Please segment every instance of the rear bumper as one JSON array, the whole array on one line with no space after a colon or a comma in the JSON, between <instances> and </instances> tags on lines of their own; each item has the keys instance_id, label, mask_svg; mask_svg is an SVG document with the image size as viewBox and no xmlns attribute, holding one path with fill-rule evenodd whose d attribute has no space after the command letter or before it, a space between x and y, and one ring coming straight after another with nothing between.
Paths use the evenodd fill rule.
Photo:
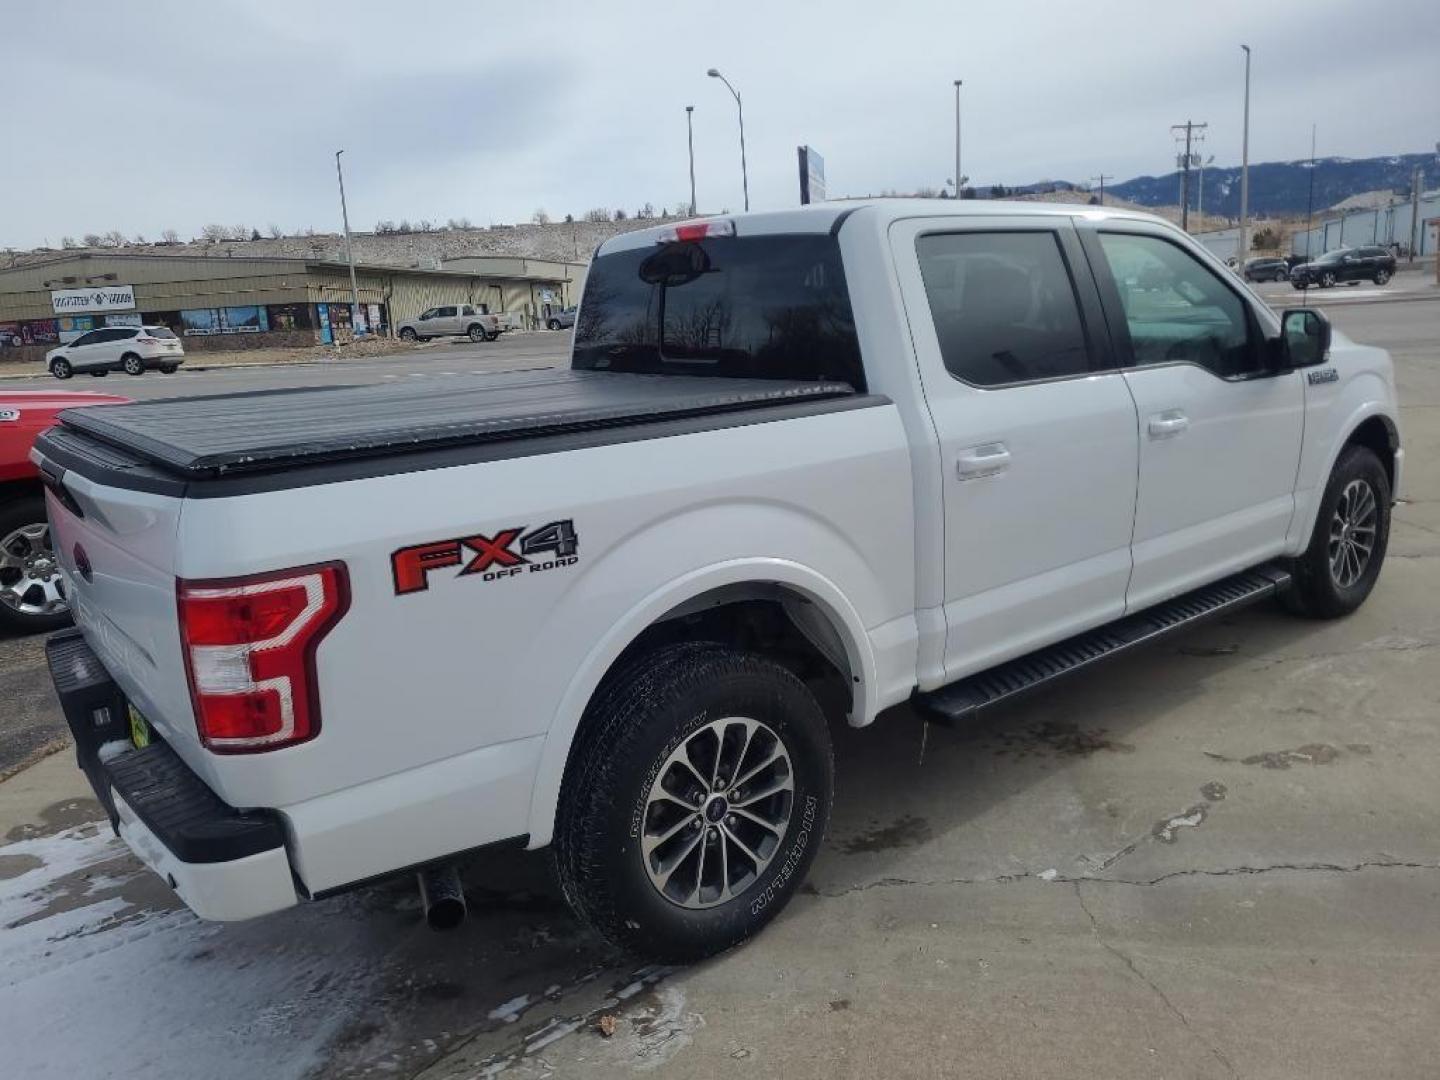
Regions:
<instances>
[{"instance_id":1,"label":"rear bumper","mask_svg":"<svg viewBox=\"0 0 1440 1080\"><path fill-rule=\"evenodd\" d=\"M294 905L298 898L279 815L263 810L239 810L224 803L167 745L157 742L138 750L129 744L127 706L120 691L76 629L52 636L45 645L52 678L75 743L78 761L117 833L144 863L163 878L199 917L225 921L251 918Z\"/></svg>"}]
</instances>

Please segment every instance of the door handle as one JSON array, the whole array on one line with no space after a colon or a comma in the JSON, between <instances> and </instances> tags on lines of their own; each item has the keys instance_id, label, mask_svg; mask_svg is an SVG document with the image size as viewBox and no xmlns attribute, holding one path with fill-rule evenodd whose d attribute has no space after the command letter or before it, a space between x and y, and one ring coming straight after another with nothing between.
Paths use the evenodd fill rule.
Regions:
<instances>
[{"instance_id":1,"label":"door handle","mask_svg":"<svg viewBox=\"0 0 1440 1080\"><path fill-rule=\"evenodd\" d=\"M1158 414L1149 418L1147 427L1149 435L1153 438L1163 438L1172 437L1185 431L1189 425L1188 417L1180 410L1176 409Z\"/></svg>"},{"instance_id":2,"label":"door handle","mask_svg":"<svg viewBox=\"0 0 1440 1080\"><path fill-rule=\"evenodd\" d=\"M1011 454L1002 442L993 442L969 448L961 452L957 461L957 475L962 481L996 475L1008 469L1011 462Z\"/></svg>"}]
</instances>

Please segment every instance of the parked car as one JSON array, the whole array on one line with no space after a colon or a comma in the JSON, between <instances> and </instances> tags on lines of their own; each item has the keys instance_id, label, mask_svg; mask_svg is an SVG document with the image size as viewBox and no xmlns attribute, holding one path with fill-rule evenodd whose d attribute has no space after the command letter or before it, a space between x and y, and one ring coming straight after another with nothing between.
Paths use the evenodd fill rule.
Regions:
<instances>
[{"instance_id":1,"label":"parked car","mask_svg":"<svg viewBox=\"0 0 1440 1080\"><path fill-rule=\"evenodd\" d=\"M62 580L52 546L40 475L29 456L38 433L53 425L61 409L126 402L125 398L97 393L18 391L0 393L0 630L30 632L55 629L69 619Z\"/></svg>"},{"instance_id":2,"label":"parked car","mask_svg":"<svg viewBox=\"0 0 1440 1080\"><path fill-rule=\"evenodd\" d=\"M68 344L48 351L45 360L48 370L56 379L68 379L78 372L102 377L112 371L122 371L134 376L142 375L148 370L159 370L167 374L174 373L184 361L185 354L181 340L165 326L143 326L139 327L109 327L92 330L79 336Z\"/></svg>"},{"instance_id":3,"label":"parked car","mask_svg":"<svg viewBox=\"0 0 1440 1080\"><path fill-rule=\"evenodd\" d=\"M1372 281L1378 285L1385 285L1393 275L1397 262L1392 250L1379 246L1365 246L1352 249L1339 249L1326 253L1313 261L1295 266L1290 273L1290 279L1295 288L1300 289L1316 286L1327 288L1341 282Z\"/></svg>"},{"instance_id":4,"label":"parked car","mask_svg":"<svg viewBox=\"0 0 1440 1080\"><path fill-rule=\"evenodd\" d=\"M1277 315L1186 233L1151 215L1068 206L885 199L658 226L610 237L591 261L570 368L332 389L285 399L242 394L72 411L37 443L62 570L75 591L78 629L48 642L56 688L91 783L124 840L203 918L247 919L417 866L433 922L455 916L453 859L480 846L553 847L564 896L600 935L645 957L675 962L718 952L757 932L799 889L831 818L831 723L886 724L885 709L908 702L936 723L965 724L1001 701L1181 628L1272 596L1308 617L1342 616L1366 600L1380 572L1402 466L1394 376L1387 353L1333 336L1323 312L1300 308Z\"/></svg>"},{"instance_id":5,"label":"parked car","mask_svg":"<svg viewBox=\"0 0 1440 1080\"><path fill-rule=\"evenodd\" d=\"M496 315L489 313L481 306L467 304L441 306L428 309L415 318L402 321L398 329L399 336L406 341L425 341L442 336L466 336L475 342L495 340L506 327Z\"/></svg>"},{"instance_id":6,"label":"parked car","mask_svg":"<svg viewBox=\"0 0 1440 1080\"><path fill-rule=\"evenodd\" d=\"M1254 282L1276 282L1289 280L1289 266L1285 259L1277 257L1261 257L1249 260L1245 265L1244 276L1246 280Z\"/></svg>"},{"instance_id":7,"label":"parked car","mask_svg":"<svg viewBox=\"0 0 1440 1080\"><path fill-rule=\"evenodd\" d=\"M561 309L552 311L547 321L547 327L551 330L557 330L574 328L578 306L571 306Z\"/></svg>"}]
</instances>

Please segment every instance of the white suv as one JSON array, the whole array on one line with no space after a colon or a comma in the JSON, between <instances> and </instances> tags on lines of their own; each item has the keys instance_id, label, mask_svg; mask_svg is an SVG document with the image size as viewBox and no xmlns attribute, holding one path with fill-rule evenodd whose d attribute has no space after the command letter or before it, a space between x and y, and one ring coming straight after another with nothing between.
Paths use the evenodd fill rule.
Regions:
<instances>
[{"instance_id":1,"label":"white suv","mask_svg":"<svg viewBox=\"0 0 1440 1080\"><path fill-rule=\"evenodd\" d=\"M184 360L184 351L180 339L168 328L161 326L137 327L105 327L85 333L67 345L49 351L46 355L46 366L57 379L67 379L79 371L100 377L112 370L123 370L128 374L137 376L152 368L172 374Z\"/></svg>"}]
</instances>

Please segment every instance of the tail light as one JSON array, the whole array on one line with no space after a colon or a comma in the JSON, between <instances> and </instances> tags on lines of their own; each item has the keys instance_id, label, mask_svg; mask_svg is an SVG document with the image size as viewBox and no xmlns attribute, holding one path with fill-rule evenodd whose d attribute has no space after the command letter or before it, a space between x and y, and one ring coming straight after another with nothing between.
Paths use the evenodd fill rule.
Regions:
<instances>
[{"instance_id":1,"label":"tail light","mask_svg":"<svg viewBox=\"0 0 1440 1080\"><path fill-rule=\"evenodd\" d=\"M348 577L344 564L336 562L243 578L177 582L178 614L188 679L201 741L215 753L248 753L283 748L314 738L320 727L320 707L314 657L320 643L349 607Z\"/></svg>"},{"instance_id":2,"label":"tail light","mask_svg":"<svg viewBox=\"0 0 1440 1080\"><path fill-rule=\"evenodd\" d=\"M149 336L137 336L135 339L136 342L146 344L158 344L161 339Z\"/></svg>"},{"instance_id":3,"label":"tail light","mask_svg":"<svg viewBox=\"0 0 1440 1080\"><path fill-rule=\"evenodd\" d=\"M657 243L692 242L714 237L730 237L736 235L734 221L729 219L712 219L703 221L681 224L660 230L657 236Z\"/></svg>"}]
</instances>

